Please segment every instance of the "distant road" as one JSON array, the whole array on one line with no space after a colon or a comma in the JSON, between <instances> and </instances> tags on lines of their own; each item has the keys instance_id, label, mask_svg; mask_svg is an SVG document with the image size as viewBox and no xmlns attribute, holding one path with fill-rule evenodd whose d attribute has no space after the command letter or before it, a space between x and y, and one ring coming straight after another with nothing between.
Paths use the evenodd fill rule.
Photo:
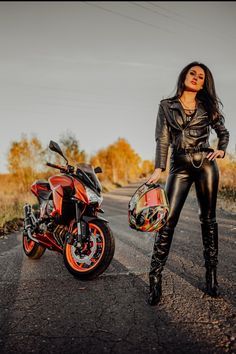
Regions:
<instances>
[{"instance_id":1,"label":"distant road","mask_svg":"<svg viewBox=\"0 0 236 354\"><path fill-rule=\"evenodd\" d=\"M138 184L133 184L104 195L103 209L115 236L116 248L112 263L105 273L95 280L88 282L77 281L64 267L61 255L47 251L39 261L30 260L23 254L20 234L12 234L0 240L0 353L7 353L118 353L122 354L131 353L232 353L236 350L234 346L235 326L235 252L236 220L235 215L218 210L219 236L219 280L221 295L217 300L203 295L204 279L204 263L197 204L195 198L189 196L184 207L175 233L169 258L163 273L163 297L159 305L153 308L147 305L146 301L148 293L148 274L154 239L151 233L139 233L129 228L127 220L127 205Z\"/></svg>"}]
</instances>

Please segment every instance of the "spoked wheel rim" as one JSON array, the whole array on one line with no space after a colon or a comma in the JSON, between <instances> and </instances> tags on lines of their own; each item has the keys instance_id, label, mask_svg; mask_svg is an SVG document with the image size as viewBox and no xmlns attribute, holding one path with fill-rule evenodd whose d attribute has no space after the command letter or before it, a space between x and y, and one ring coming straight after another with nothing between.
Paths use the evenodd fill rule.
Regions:
<instances>
[{"instance_id":1,"label":"spoked wheel rim","mask_svg":"<svg viewBox=\"0 0 236 354\"><path fill-rule=\"evenodd\" d=\"M95 268L100 262L103 256L105 248L105 238L103 232L97 225L89 223L90 237L90 249L87 244L83 248L81 256L77 251L76 247L67 243L66 246L66 257L69 264L75 271L84 272L88 272ZM77 229L73 230L73 234L77 234Z\"/></svg>"},{"instance_id":2,"label":"spoked wheel rim","mask_svg":"<svg viewBox=\"0 0 236 354\"><path fill-rule=\"evenodd\" d=\"M35 242L32 240L27 237L29 236L24 235L23 239L24 247L27 253L30 253L33 249L35 245Z\"/></svg>"}]
</instances>

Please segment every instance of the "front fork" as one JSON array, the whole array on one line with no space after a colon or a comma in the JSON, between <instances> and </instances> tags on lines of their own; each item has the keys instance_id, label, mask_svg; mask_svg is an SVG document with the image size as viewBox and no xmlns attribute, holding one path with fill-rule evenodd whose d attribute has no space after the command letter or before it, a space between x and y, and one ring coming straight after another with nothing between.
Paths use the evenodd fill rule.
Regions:
<instances>
[{"instance_id":1,"label":"front fork","mask_svg":"<svg viewBox=\"0 0 236 354\"><path fill-rule=\"evenodd\" d=\"M77 234L72 234L74 223L71 225L70 230L67 235L67 242L72 245L76 247L79 253L82 251L84 245L86 244L86 249L89 250L91 246L90 243L90 234L89 223L93 221L98 219L106 223L108 223L109 222L105 219L94 214L89 216L83 215L83 218L82 216L84 209L81 210L79 207L79 203L81 203L76 199L74 197L75 205L75 214L76 218ZM101 213L104 213L103 209L98 209L97 211Z\"/></svg>"},{"instance_id":2,"label":"front fork","mask_svg":"<svg viewBox=\"0 0 236 354\"><path fill-rule=\"evenodd\" d=\"M76 220L77 228L77 238L76 242L77 242L76 246L80 249L81 249L83 244L82 234L81 230L82 232L81 221L81 214L82 214L80 209L79 208L78 203L79 202L75 201Z\"/></svg>"},{"instance_id":3,"label":"front fork","mask_svg":"<svg viewBox=\"0 0 236 354\"><path fill-rule=\"evenodd\" d=\"M80 254L82 250L85 242L87 242L87 250L90 246L89 237L89 230L88 223L82 220L81 215L82 217L82 212L80 208L79 207L79 203L78 201L74 199L75 203L75 218L77 229L77 234L68 233L68 243L72 245L77 248L76 249Z\"/></svg>"}]
</instances>

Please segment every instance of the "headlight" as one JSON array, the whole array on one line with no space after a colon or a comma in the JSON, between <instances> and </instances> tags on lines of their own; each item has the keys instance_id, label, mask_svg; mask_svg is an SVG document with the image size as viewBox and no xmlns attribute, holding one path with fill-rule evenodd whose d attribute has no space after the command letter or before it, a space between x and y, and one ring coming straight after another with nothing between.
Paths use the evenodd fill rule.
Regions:
<instances>
[{"instance_id":1,"label":"headlight","mask_svg":"<svg viewBox=\"0 0 236 354\"><path fill-rule=\"evenodd\" d=\"M100 206L103 200L103 197L102 196L100 197L94 192L89 188L85 186L86 194L87 192L88 199L90 203L98 203Z\"/></svg>"}]
</instances>

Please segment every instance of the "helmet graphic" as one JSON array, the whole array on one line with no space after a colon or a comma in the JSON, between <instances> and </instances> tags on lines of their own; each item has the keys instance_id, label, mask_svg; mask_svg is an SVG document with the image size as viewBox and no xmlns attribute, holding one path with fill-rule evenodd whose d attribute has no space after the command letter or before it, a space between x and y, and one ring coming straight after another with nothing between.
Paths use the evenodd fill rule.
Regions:
<instances>
[{"instance_id":1,"label":"helmet graphic","mask_svg":"<svg viewBox=\"0 0 236 354\"><path fill-rule=\"evenodd\" d=\"M151 184L149 185L145 183L138 188L131 198L128 207L128 216L129 226L139 231L146 232L158 231L166 222L169 211L169 205L166 193L164 189L158 184Z\"/></svg>"}]
</instances>

